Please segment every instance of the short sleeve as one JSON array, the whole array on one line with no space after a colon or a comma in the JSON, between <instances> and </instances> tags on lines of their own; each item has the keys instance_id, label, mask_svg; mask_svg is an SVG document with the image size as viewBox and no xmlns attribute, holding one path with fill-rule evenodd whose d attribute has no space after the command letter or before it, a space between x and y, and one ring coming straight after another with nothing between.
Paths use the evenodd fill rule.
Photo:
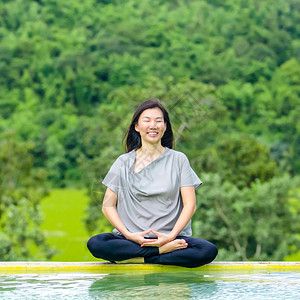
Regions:
<instances>
[{"instance_id":1,"label":"short sleeve","mask_svg":"<svg viewBox=\"0 0 300 300\"><path fill-rule=\"evenodd\" d=\"M120 157L113 163L113 164L108 172L102 182L105 186L111 189L117 196L119 191L121 182L120 183L121 169L122 161Z\"/></svg>"},{"instance_id":2,"label":"short sleeve","mask_svg":"<svg viewBox=\"0 0 300 300\"><path fill-rule=\"evenodd\" d=\"M202 182L192 168L191 167L188 159L184 153L181 157L181 166L180 183L180 187L187 186L194 186L195 190L202 184Z\"/></svg>"}]
</instances>

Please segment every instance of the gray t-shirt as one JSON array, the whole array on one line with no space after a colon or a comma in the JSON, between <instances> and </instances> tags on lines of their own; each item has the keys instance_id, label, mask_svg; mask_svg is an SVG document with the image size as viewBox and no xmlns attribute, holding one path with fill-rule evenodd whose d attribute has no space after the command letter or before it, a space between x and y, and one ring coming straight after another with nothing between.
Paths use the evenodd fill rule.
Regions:
<instances>
[{"instance_id":1,"label":"gray t-shirt","mask_svg":"<svg viewBox=\"0 0 300 300\"><path fill-rule=\"evenodd\" d=\"M130 232L139 232L151 229L164 233L170 233L179 217L183 207L180 191L180 187L187 186L193 186L196 190L202 183L196 174L190 166L188 159L184 153L171 149L166 147L164 152L155 160L138 172L134 173L134 164L136 156L135 150L119 156L110 169L102 183L113 191L118 197L116 209L123 223ZM191 220L179 235L184 236L192 236L191 224ZM119 233L118 229L114 229L114 233Z\"/></svg>"}]
</instances>

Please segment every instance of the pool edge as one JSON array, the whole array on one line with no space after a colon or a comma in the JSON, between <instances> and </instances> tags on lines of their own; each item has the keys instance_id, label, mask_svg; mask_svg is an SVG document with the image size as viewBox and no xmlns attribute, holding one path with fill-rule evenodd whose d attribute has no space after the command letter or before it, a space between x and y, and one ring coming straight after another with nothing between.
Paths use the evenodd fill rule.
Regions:
<instances>
[{"instance_id":1,"label":"pool edge","mask_svg":"<svg viewBox=\"0 0 300 300\"><path fill-rule=\"evenodd\" d=\"M47 271L58 270L65 271L88 270L111 271L118 270L122 271L149 270L154 270L161 271L181 268L174 266L156 265L136 263L137 264L122 263L114 264L106 262L23 262L19 262L0 262L0 271L20 271L22 270L27 271L34 270ZM229 262L219 261L221 262L214 262L210 264L196 268L192 270L215 271L242 270L281 270L296 270L300 271L300 262L288 262L282 261L272 262L268 261L260 262L237 262L233 261Z\"/></svg>"}]
</instances>

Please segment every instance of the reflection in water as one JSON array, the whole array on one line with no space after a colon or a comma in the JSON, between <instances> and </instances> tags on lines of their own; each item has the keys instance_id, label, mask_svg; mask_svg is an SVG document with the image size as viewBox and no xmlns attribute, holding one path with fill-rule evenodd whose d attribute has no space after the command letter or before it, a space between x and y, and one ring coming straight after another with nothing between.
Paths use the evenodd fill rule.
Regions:
<instances>
[{"instance_id":1,"label":"reflection in water","mask_svg":"<svg viewBox=\"0 0 300 300\"><path fill-rule=\"evenodd\" d=\"M149 299L156 297L160 297L163 299L166 297L173 299L181 298L192 298L196 295L200 295L206 298L209 298L217 292L217 286L211 277L205 277L197 272L181 272L175 271L173 272L147 273L145 274L137 272L138 273L116 273L110 274L94 282L89 289L89 295L94 299L120 299L137 297L140 299L145 298Z\"/></svg>"},{"instance_id":2,"label":"reflection in water","mask_svg":"<svg viewBox=\"0 0 300 300\"><path fill-rule=\"evenodd\" d=\"M229 271L225 272L220 271L212 272L196 270L187 270L179 268L174 270L155 273L140 270L124 272L116 271L112 274L104 274L96 271L78 272L15 272L0 273L0 299L11 300L33 300L37 299L54 300L63 300L70 299L74 300L111 299L154 299L174 299L229 300L250 300L299 299L300 291L300 272L289 272L285 271L275 272L264 271L248 272Z\"/></svg>"}]
</instances>

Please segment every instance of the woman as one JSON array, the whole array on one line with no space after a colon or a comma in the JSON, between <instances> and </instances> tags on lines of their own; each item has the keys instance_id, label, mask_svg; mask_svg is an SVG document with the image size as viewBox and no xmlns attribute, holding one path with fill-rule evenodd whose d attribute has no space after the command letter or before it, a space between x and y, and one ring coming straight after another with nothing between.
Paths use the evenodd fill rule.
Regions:
<instances>
[{"instance_id":1,"label":"woman","mask_svg":"<svg viewBox=\"0 0 300 300\"><path fill-rule=\"evenodd\" d=\"M95 257L111 261L120 261L138 257L142 257L145 263L173 265L188 267L197 267L211 262L217 256L217 248L211 242L191 237L191 219L196 209L196 202L195 191L202 183L190 166L188 159L183 153L173 150L173 135L168 113L157 99L150 99L141 104L137 109L128 130L126 139L127 153L120 156L114 163L102 182L107 188L104 198L102 212L115 228L112 233L99 234L91 238L88 242L88 248Z\"/></svg>"}]
</instances>

